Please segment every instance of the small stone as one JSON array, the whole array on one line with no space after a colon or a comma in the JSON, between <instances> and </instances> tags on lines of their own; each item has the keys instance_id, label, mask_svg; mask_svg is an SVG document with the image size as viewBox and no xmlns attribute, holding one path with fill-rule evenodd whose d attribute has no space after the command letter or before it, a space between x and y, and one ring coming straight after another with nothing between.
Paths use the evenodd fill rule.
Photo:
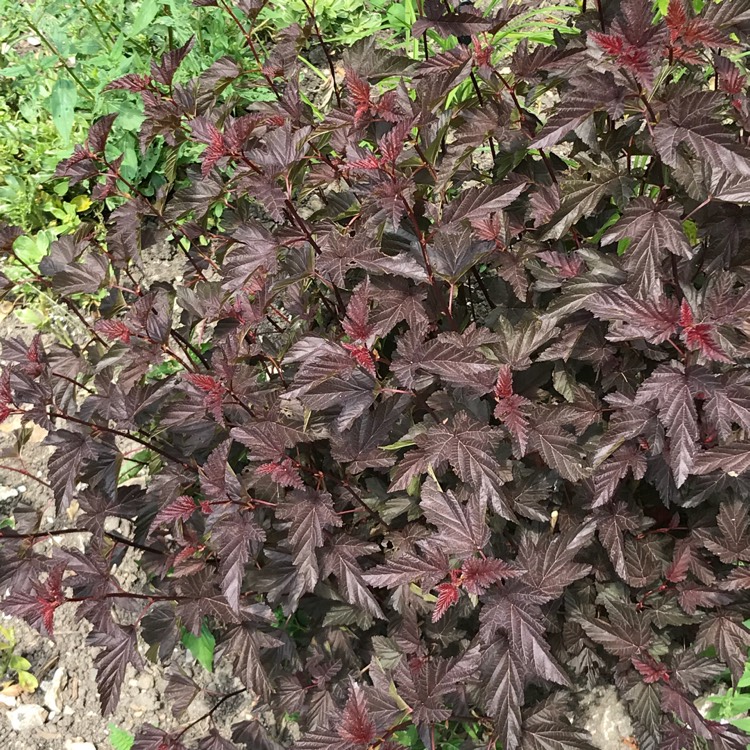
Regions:
<instances>
[{"instance_id":1,"label":"small stone","mask_svg":"<svg viewBox=\"0 0 750 750\"><path fill-rule=\"evenodd\" d=\"M67 676L65 671L62 667L58 667L55 671L51 680L44 694L44 705L50 710L53 715L62 711L63 706L61 693L63 688L67 681Z\"/></svg>"},{"instance_id":2,"label":"small stone","mask_svg":"<svg viewBox=\"0 0 750 750\"><path fill-rule=\"evenodd\" d=\"M66 740L64 746L66 750L97 750L94 744L90 742Z\"/></svg>"},{"instance_id":3,"label":"small stone","mask_svg":"<svg viewBox=\"0 0 750 750\"><path fill-rule=\"evenodd\" d=\"M36 738L50 741L58 739L60 737L60 733L56 730L50 731L42 730L38 730L35 734Z\"/></svg>"},{"instance_id":4,"label":"small stone","mask_svg":"<svg viewBox=\"0 0 750 750\"><path fill-rule=\"evenodd\" d=\"M151 674L146 673L142 673L137 679L137 687L141 690L146 691L152 689L154 686L154 679Z\"/></svg>"},{"instance_id":5,"label":"small stone","mask_svg":"<svg viewBox=\"0 0 750 750\"><path fill-rule=\"evenodd\" d=\"M11 728L17 732L26 732L43 726L48 715L47 711L40 705L35 704L24 704L8 712L8 718Z\"/></svg>"},{"instance_id":6,"label":"small stone","mask_svg":"<svg viewBox=\"0 0 750 750\"><path fill-rule=\"evenodd\" d=\"M17 489L20 494L25 493L27 489L27 488L25 485L21 484L22 485L18 485Z\"/></svg>"},{"instance_id":7,"label":"small stone","mask_svg":"<svg viewBox=\"0 0 750 750\"><path fill-rule=\"evenodd\" d=\"M0 692L0 705L4 706L8 708L14 708L17 704L17 700L15 696L6 695Z\"/></svg>"}]
</instances>

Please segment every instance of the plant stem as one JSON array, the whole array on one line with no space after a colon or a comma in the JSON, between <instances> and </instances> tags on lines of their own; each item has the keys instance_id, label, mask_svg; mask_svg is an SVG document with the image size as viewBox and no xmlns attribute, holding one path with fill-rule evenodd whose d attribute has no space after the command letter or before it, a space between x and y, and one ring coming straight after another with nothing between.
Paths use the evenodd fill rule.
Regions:
<instances>
[{"instance_id":1,"label":"plant stem","mask_svg":"<svg viewBox=\"0 0 750 750\"><path fill-rule=\"evenodd\" d=\"M335 67L329 50L325 42L316 17L313 10L307 0L302 1L313 23L315 33L319 41L327 61L332 80L333 90L338 106L341 107L341 99L339 90L336 81Z\"/></svg>"},{"instance_id":2,"label":"plant stem","mask_svg":"<svg viewBox=\"0 0 750 750\"><path fill-rule=\"evenodd\" d=\"M600 27L602 33L606 32L605 31L605 25L603 12L602 7L601 0L596 0L596 6L599 19Z\"/></svg>"},{"instance_id":3,"label":"plant stem","mask_svg":"<svg viewBox=\"0 0 750 750\"><path fill-rule=\"evenodd\" d=\"M97 98L94 95L78 76L71 67L69 67L67 61L56 48L45 36L38 26L28 17L26 21L29 27L40 40L58 59L61 63L63 67L71 77L75 81L89 99L95 100Z\"/></svg>"},{"instance_id":4,"label":"plant stem","mask_svg":"<svg viewBox=\"0 0 750 750\"><path fill-rule=\"evenodd\" d=\"M290 213L317 254L321 254L322 250L313 237L304 219L299 214L290 199L286 199L285 204Z\"/></svg>"},{"instance_id":5,"label":"plant stem","mask_svg":"<svg viewBox=\"0 0 750 750\"><path fill-rule=\"evenodd\" d=\"M217 5L227 12L243 35L263 76L266 80L276 97L280 100L282 97L281 93L271 77L271 76L264 72L261 61L251 34L246 30L244 26L233 11L230 5L221 0L217 0Z\"/></svg>"},{"instance_id":6,"label":"plant stem","mask_svg":"<svg viewBox=\"0 0 750 750\"><path fill-rule=\"evenodd\" d=\"M87 0L80 0L83 6L91 18L93 23L97 30L103 42L114 45L116 40L110 35L103 30L99 23L99 19L88 4ZM111 46L109 51L111 51Z\"/></svg>"},{"instance_id":7,"label":"plant stem","mask_svg":"<svg viewBox=\"0 0 750 750\"><path fill-rule=\"evenodd\" d=\"M709 195L707 199L705 200L695 208L686 216L681 221L686 221L690 219L698 212L712 201L713 197L712 195Z\"/></svg>"},{"instance_id":8,"label":"plant stem","mask_svg":"<svg viewBox=\"0 0 750 750\"><path fill-rule=\"evenodd\" d=\"M490 297L489 292L481 276L475 267L472 268L472 273L476 280L487 302L491 309L495 309L496 306Z\"/></svg>"},{"instance_id":9,"label":"plant stem","mask_svg":"<svg viewBox=\"0 0 750 750\"><path fill-rule=\"evenodd\" d=\"M243 693L247 692L247 688L241 688L225 695L208 711L182 729L180 733L176 736L176 742L190 729L197 724L206 719L211 717L218 709L222 705L227 701Z\"/></svg>"},{"instance_id":10,"label":"plant stem","mask_svg":"<svg viewBox=\"0 0 750 750\"><path fill-rule=\"evenodd\" d=\"M95 594L89 596L73 597L64 598L66 603L75 603L86 602L97 599L118 599L116 598L128 599L145 600L153 602L158 601L183 601L189 599L189 597L181 596L155 595L141 594L121 591L123 592L114 592Z\"/></svg>"},{"instance_id":11,"label":"plant stem","mask_svg":"<svg viewBox=\"0 0 750 750\"><path fill-rule=\"evenodd\" d=\"M403 195L400 195L410 221L416 233L417 238L419 242L422 255L428 275L428 280L431 285L434 285L434 275L430 260L427 251L427 241L419 225L413 209Z\"/></svg>"},{"instance_id":12,"label":"plant stem","mask_svg":"<svg viewBox=\"0 0 750 750\"><path fill-rule=\"evenodd\" d=\"M96 423L87 421L61 412L53 411L48 415L52 418L59 418L120 437L131 440L144 446L154 451L154 452L192 472L196 472L196 468L184 462L167 451L160 448L148 441L129 433L125 432Z\"/></svg>"},{"instance_id":13,"label":"plant stem","mask_svg":"<svg viewBox=\"0 0 750 750\"><path fill-rule=\"evenodd\" d=\"M11 539L28 539L32 540L45 539L56 536L86 533L90 534L93 533L90 529L66 528L67 529L51 530L42 532L20 533L7 533L0 530L0 538ZM164 551L138 543L113 532L104 532L104 536L114 541L139 550L157 554L164 555ZM49 487L50 485L43 483Z\"/></svg>"},{"instance_id":14,"label":"plant stem","mask_svg":"<svg viewBox=\"0 0 750 750\"><path fill-rule=\"evenodd\" d=\"M0 464L0 469L14 472L32 479L42 485L46 487L51 489L51 485L44 480L34 475L30 472L23 469L2 464Z\"/></svg>"},{"instance_id":15,"label":"plant stem","mask_svg":"<svg viewBox=\"0 0 750 750\"><path fill-rule=\"evenodd\" d=\"M62 295L61 299L71 311L83 324L87 331L101 344L106 346L106 343L96 332L78 309L77 305L70 300L67 296ZM16 254L14 250L10 251L11 256L33 276L37 282L41 283L50 289L52 283L40 276L24 261Z\"/></svg>"}]
</instances>

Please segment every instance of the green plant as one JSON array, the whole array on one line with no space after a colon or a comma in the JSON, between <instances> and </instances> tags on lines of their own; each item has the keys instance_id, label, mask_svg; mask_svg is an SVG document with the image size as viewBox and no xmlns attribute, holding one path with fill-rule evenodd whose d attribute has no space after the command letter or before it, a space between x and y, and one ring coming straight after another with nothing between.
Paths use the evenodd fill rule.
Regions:
<instances>
[{"instance_id":1,"label":"green plant","mask_svg":"<svg viewBox=\"0 0 750 750\"><path fill-rule=\"evenodd\" d=\"M383 29L387 20L385 16L387 9L393 4L387 0L285 0L285 2L269 2L259 14L254 29L256 33L270 31L271 36L275 30L286 28L296 23L303 25L308 22L312 14L327 43L334 45L350 46L360 39L372 36Z\"/></svg>"},{"instance_id":2,"label":"green plant","mask_svg":"<svg viewBox=\"0 0 750 750\"><path fill-rule=\"evenodd\" d=\"M103 93L108 82L125 72L147 73L151 54L161 54L172 45L183 43L195 33L197 41L193 57L185 62L185 74L196 73L227 54L238 54L241 45L230 19L200 12L187 0L146 0L135 6L122 0L84 0L72 4L63 0L45 0L32 4L0 0L0 214L29 233L17 241L16 250L19 260L6 261L2 271L12 282L17 316L24 322L58 334L64 330L64 317L33 282L40 260L58 236L72 232L83 220L98 222L101 214L87 197L64 181L50 182L56 166L95 118L115 110L120 114L111 141L122 156L122 175L149 195L154 193L177 167L183 153L161 143L153 144L141 155L138 136L143 117L143 103L125 92Z\"/></svg>"},{"instance_id":3,"label":"green plant","mask_svg":"<svg viewBox=\"0 0 750 750\"><path fill-rule=\"evenodd\" d=\"M14 629L0 624L0 689L6 690L16 685L22 692L34 692L38 686L37 678L31 672L31 663L25 658L15 652L16 643Z\"/></svg>"},{"instance_id":4,"label":"green plant","mask_svg":"<svg viewBox=\"0 0 750 750\"><path fill-rule=\"evenodd\" d=\"M110 744L114 750L131 750L134 744L134 736L128 732L118 727L112 723L108 723L109 739Z\"/></svg>"},{"instance_id":5,"label":"green plant","mask_svg":"<svg viewBox=\"0 0 750 750\"><path fill-rule=\"evenodd\" d=\"M744 673L734 685L729 681L730 686L724 693L710 696L706 699L712 704L706 715L710 719L730 723L750 735L750 657L745 665ZM744 625L750 629L750 620L746 620Z\"/></svg>"}]
</instances>

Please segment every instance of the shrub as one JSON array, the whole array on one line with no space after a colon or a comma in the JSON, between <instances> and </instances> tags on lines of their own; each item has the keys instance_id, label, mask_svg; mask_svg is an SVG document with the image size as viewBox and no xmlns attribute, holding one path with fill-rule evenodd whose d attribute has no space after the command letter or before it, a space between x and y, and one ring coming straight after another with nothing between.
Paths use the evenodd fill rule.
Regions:
<instances>
[{"instance_id":1,"label":"shrub","mask_svg":"<svg viewBox=\"0 0 750 750\"><path fill-rule=\"evenodd\" d=\"M413 730L427 747L439 747L446 734L505 749L589 748L587 733L567 720L575 686L613 680L634 717L640 748L745 748L744 733L701 715L693 701L727 669L739 681L748 649L750 411L748 262L750 167L745 2L707 3L700 14L674 0L664 17L643 0L586 7L553 46L520 45L509 59L493 54L492 35L510 22L520 5L486 16L429 2L411 33L460 37L462 43L419 62L364 40L343 55L345 79L320 117L305 103L299 87L298 49L321 44L313 24L287 29L267 56L253 44L242 67L227 60L185 84L173 79L191 44L168 53L145 76L127 75L112 86L141 93L146 106L141 142L205 144L199 159L149 198L124 178L107 140L115 116L100 119L57 174L90 187L91 201L113 203L104 228L89 224L54 242L37 281L85 322L87 335L72 345L6 340L0 409L49 430L49 479L60 515L77 511L75 528L88 531L86 554L65 547L40 555L34 544L49 535L29 513L1 535L2 608L52 635L55 610L72 604L91 623L102 709L112 711L127 665L139 666L139 638L162 660L209 634L241 686L277 717L299 721L297 748L392 748ZM151 281L143 266L151 247L167 238L184 257L182 276L171 283ZM132 547L149 581L141 590L123 591L112 569ZM190 736L144 726L133 748L181 748ZM238 109L227 83L267 87L275 101ZM237 745L277 747L257 720L232 728ZM198 691L191 680L176 670L168 688L178 717ZM200 748L230 748L213 728ZM239 24L251 23L258 4L244 0ZM12 258L15 229L5 228L2 247Z\"/></svg>"}]
</instances>

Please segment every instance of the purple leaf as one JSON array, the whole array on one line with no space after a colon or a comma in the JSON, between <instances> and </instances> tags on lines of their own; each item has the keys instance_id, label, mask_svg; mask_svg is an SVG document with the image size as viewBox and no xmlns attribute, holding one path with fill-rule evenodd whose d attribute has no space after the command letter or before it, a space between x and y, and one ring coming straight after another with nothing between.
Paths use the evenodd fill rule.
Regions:
<instances>
[{"instance_id":1,"label":"purple leaf","mask_svg":"<svg viewBox=\"0 0 750 750\"><path fill-rule=\"evenodd\" d=\"M103 648L94 659L94 665L97 671L96 677L97 687L99 692L102 711L105 715L113 713L118 703L127 665L131 664L135 667L142 667L142 660L137 650L136 637L135 631L132 626L116 626L109 632L101 632L93 631L87 638L87 644Z\"/></svg>"}]
</instances>

